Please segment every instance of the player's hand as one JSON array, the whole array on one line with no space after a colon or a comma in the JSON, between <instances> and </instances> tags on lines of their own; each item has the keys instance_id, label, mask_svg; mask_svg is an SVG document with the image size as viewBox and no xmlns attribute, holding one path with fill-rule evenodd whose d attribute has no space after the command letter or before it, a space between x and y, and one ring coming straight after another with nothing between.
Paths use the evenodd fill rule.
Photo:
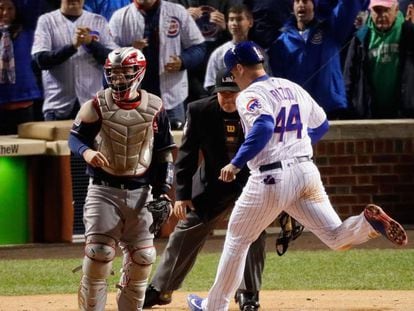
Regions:
<instances>
[{"instance_id":1,"label":"player's hand","mask_svg":"<svg viewBox=\"0 0 414 311\"><path fill-rule=\"evenodd\" d=\"M182 61L180 57L175 55L174 56L170 56L170 61L166 64L164 69L168 72L177 72L181 70L182 65Z\"/></svg>"},{"instance_id":2,"label":"player's hand","mask_svg":"<svg viewBox=\"0 0 414 311\"><path fill-rule=\"evenodd\" d=\"M72 44L73 44L75 48L79 48L80 45L85 44L90 44L92 41L92 37L90 34L90 29L87 27L82 27L80 26L76 28L74 36L72 40Z\"/></svg>"},{"instance_id":3,"label":"player's hand","mask_svg":"<svg viewBox=\"0 0 414 311\"><path fill-rule=\"evenodd\" d=\"M187 10L187 11L191 16L194 20L195 20L201 17L202 15L202 11L200 7L189 7Z\"/></svg>"},{"instance_id":4,"label":"player's hand","mask_svg":"<svg viewBox=\"0 0 414 311\"><path fill-rule=\"evenodd\" d=\"M240 170L239 168L234 165L230 163L221 169L219 179L225 182L231 182L236 179L236 175Z\"/></svg>"},{"instance_id":5,"label":"player's hand","mask_svg":"<svg viewBox=\"0 0 414 311\"><path fill-rule=\"evenodd\" d=\"M144 39L135 40L132 44L133 47L137 49L141 50L148 46L148 39L146 38L142 38Z\"/></svg>"},{"instance_id":6,"label":"player's hand","mask_svg":"<svg viewBox=\"0 0 414 311\"><path fill-rule=\"evenodd\" d=\"M189 209L194 210L194 208L191 200L185 200L181 201L176 201L174 205L174 213L177 218L182 220L186 218L187 210Z\"/></svg>"},{"instance_id":7,"label":"player's hand","mask_svg":"<svg viewBox=\"0 0 414 311\"><path fill-rule=\"evenodd\" d=\"M90 165L94 167L100 167L109 166L109 162L105 156L100 152L91 149L87 149L83 154L83 157L86 162Z\"/></svg>"},{"instance_id":8,"label":"player's hand","mask_svg":"<svg viewBox=\"0 0 414 311\"><path fill-rule=\"evenodd\" d=\"M221 30L225 30L226 28L226 23L224 14L217 10L216 10L210 13L210 22L216 24Z\"/></svg>"}]
</instances>

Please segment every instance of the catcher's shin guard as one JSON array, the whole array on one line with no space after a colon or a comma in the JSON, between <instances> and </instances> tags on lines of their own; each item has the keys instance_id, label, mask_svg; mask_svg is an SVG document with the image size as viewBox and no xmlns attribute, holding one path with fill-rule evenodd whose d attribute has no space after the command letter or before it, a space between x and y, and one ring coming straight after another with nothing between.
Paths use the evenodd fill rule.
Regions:
<instances>
[{"instance_id":1,"label":"catcher's shin guard","mask_svg":"<svg viewBox=\"0 0 414 311\"><path fill-rule=\"evenodd\" d=\"M107 285L106 278L110 275L112 267L112 262L115 257L115 241L109 237L96 235L87 237L85 248L85 255L82 267L83 275L80 284L78 294L78 300L79 310L84 311L103 311L105 308L107 292Z\"/></svg>"},{"instance_id":2,"label":"catcher's shin guard","mask_svg":"<svg viewBox=\"0 0 414 311\"><path fill-rule=\"evenodd\" d=\"M144 302L145 294L149 276L151 271L152 265L155 261L156 255L155 247L151 246L150 247L140 248L129 250L125 248L123 250L124 253L122 273L120 281L118 285L117 302L119 311L142 310Z\"/></svg>"},{"instance_id":3,"label":"catcher's shin guard","mask_svg":"<svg viewBox=\"0 0 414 311\"><path fill-rule=\"evenodd\" d=\"M82 276L80 287L78 291L78 302L79 310L84 311L101 311L105 310L106 301L107 295L107 284L106 279L92 279L85 275Z\"/></svg>"}]
</instances>

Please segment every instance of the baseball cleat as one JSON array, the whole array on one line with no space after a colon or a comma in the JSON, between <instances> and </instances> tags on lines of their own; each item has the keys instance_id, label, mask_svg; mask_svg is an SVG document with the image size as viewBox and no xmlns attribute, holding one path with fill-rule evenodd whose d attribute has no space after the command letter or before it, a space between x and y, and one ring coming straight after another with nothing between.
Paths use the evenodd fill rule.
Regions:
<instances>
[{"instance_id":1,"label":"baseball cleat","mask_svg":"<svg viewBox=\"0 0 414 311\"><path fill-rule=\"evenodd\" d=\"M190 294L187 298L187 302L188 306L191 311L202 311L202 304L203 298L200 297L194 294Z\"/></svg>"},{"instance_id":2,"label":"baseball cleat","mask_svg":"<svg viewBox=\"0 0 414 311\"><path fill-rule=\"evenodd\" d=\"M259 292L258 294L258 292L255 294L251 292L238 290L235 295L235 302L239 304L239 309L242 311L255 311L259 310L260 305L258 301Z\"/></svg>"},{"instance_id":3,"label":"baseball cleat","mask_svg":"<svg viewBox=\"0 0 414 311\"><path fill-rule=\"evenodd\" d=\"M364 211L364 215L367 220L375 230L379 232L383 235L393 243L402 246L407 244L408 240L407 235L403 227L396 221L389 216L378 206L373 204L368 204Z\"/></svg>"},{"instance_id":4,"label":"baseball cleat","mask_svg":"<svg viewBox=\"0 0 414 311\"><path fill-rule=\"evenodd\" d=\"M143 307L145 309L150 309L155 305L165 305L171 303L172 299L172 291L166 292L161 292L156 289L151 283L147 288L145 294L144 304Z\"/></svg>"}]
</instances>

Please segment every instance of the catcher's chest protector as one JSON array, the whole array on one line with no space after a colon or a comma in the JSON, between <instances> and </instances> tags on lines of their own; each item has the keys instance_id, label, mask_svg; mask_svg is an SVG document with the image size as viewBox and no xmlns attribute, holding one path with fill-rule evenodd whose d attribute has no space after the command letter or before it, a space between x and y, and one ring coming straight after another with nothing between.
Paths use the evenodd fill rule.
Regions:
<instances>
[{"instance_id":1,"label":"catcher's chest protector","mask_svg":"<svg viewBox=\"0 0 414 311\"><path fill-rule=\"evenodd\" d=\"M148 168L151 162L154 136L153 127L154 117L161 108L162 103L159 98L150 96L146 91L141 90L141 102L139 106L134 109L126 110L121 108L115 104L112 98L110 88L99 92L97 96L102 117L102 127L96 141L97 145L97 150L103 153L109 161L110 166L102 169L113 175L123 176L126 175L142 175Z\"/></svg>"}]
</instances>

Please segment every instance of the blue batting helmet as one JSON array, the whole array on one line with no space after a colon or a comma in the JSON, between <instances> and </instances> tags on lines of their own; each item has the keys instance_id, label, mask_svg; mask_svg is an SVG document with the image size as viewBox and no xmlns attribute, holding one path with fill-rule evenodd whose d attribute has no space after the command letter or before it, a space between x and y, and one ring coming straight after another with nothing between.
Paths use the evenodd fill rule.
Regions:
<instances>
[{"instance_id":1,"label":"blue batting helmet","mask_svg":"<svg viewBox=\"0 0 414 311\"><path fill-rule=\"evenodd\" d=\"M242 41L232 48L227 51L224 57L224 61L226 68L227 72L229 72L233 69L236 64L247 65L252 65L262 63L264 62L264 57L261 48L255 43L251 41Z\"/></svg>"}]
</instances>

